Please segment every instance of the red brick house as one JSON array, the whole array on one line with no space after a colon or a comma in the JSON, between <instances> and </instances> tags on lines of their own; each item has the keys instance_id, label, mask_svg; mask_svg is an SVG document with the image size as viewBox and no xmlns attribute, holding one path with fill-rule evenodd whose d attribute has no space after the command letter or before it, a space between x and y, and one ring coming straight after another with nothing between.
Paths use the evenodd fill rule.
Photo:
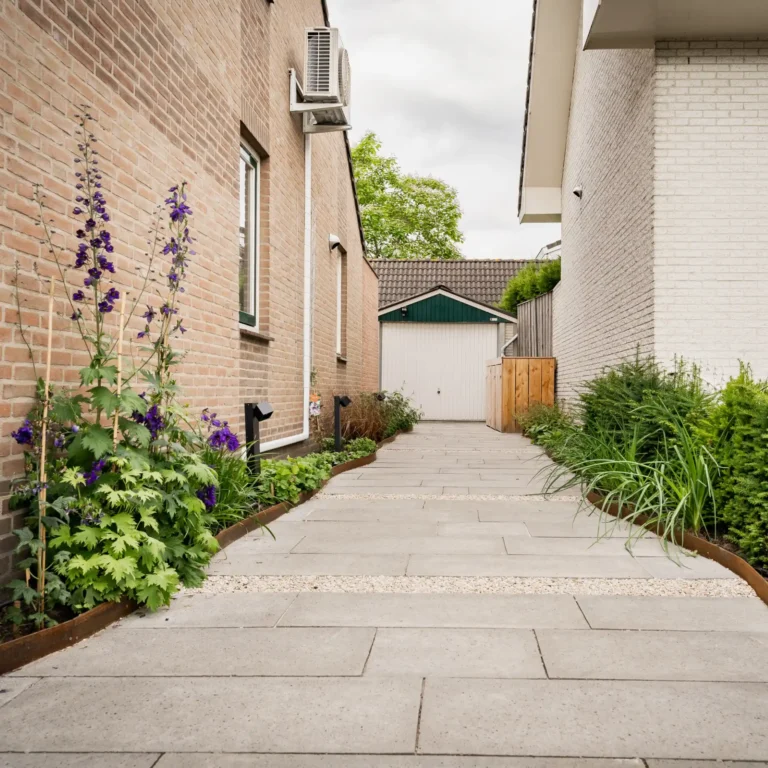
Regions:
<instances>
[{"instance_id":1,"label":"red brick house","mask_svg":"<svg viewBox=\"0 0 768 768\"><path fill-rule=\"evenodd\" d=\"M195 0L180 5L151 0L0 0L0 255L1 361L0 442L1 496L7 497L9 479L21 473L23 456L10 436L31 405L34 383L29 356L18 331L13 282L18 262L22 316L39 361L43 355L46 298L40 277L55 274L38 227L32 185L43 184L53 225L64 248L75 249L75 219L71 217L78 104L90 104L101 151L104 191L112 213L116 282L125 290L136 289L154 206L162 201L171 185L186 179L194 214L196 251L186 292L184 349L187 353L180 378L185 400L194 410L210 407L243 431L243 403L267 399L275 412L261 433L267 448L298 453L307 449L309 389L328 399L333 392L371 390L378 386L377 277L366 260L345 132L305 134L306 118L291 112L289 69L303 79L305 28L330 26L327 9L322 0L248 0L219 4ZM55 384L75 383L84 355L67 315L62 291L56 304L53 374ZM0 520L0 575L9 568L12 524L5 500Z\"/></svg>"}]
</instances>

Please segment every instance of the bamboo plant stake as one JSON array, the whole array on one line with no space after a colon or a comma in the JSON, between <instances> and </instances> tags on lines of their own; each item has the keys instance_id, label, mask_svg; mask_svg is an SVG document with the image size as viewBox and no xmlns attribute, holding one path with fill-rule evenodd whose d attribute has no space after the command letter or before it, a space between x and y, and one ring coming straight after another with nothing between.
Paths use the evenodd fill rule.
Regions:
<instances>
[{"instance_id":1,"label":"bamboo plant stake","mask_svg":"<svg viewBox=\"0 0 768 768\"><path fill-rule=\"evenodd\" d=\"M124 331L124 319L125 301L123 296L120 300L119 332L117 352L117 371L116 394L119 401L121 393L122 377L122 358ZM116 451L118 440L119 407L116 407L114 412L113 421L113 453Z\"/></svg>"},{"instance_id":2,"label":"bamboo plant stake","mask_svg":"<svg viewBox=\"0 0 768 768\"><path fill-rule=\"evenodd\" d=\"M37 559L38 570L37 585L40 596L40 613L44 614L45 606L46 533L44 520L47 497L47 475L46 462L48 417L50 400L49 394L50 386L52 347L54 298L55 282L51 277L49 293L48 312L48 330L46 360L46 367L44 387L43 412L41 426L41 451L39 477L39 521L38 536L40 543Z\"/></svg>"}]
</instances>

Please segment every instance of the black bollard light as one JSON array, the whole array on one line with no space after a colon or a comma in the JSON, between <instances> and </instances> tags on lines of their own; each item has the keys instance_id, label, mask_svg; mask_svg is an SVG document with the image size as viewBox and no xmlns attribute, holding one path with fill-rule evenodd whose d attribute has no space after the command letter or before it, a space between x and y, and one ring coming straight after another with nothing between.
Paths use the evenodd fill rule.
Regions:
<instances>
[{"instance_id":1,"label":"black bollard light","mask_svg":"<svg viewBox=\"0 0 768 768\"><path fill-rule=\"evenodd\" d=\"M259 403L245 403L245 431L247 447L247 460L250 471L254 474L260 473L260 422L268 420L273 415L273 408L267 401Z\"/></svg>"},{"instance_id":2,"label":"black bollard light","mask_svg":"<svg viewBox=\"0 0 768 768\"><path fill-rule=\"evenodd\" d=\"M375 393L376 399L380 402L384 402L387 398L386 393L384 392L379 392Z\"/></svg>"},{"instance_id":3,"label":"black bollard light","mask_svg":"<svg viewBox=\"0 0 768 768\"><path fill-rule=\"evenodd\" d=\"M345 395L338 396L334 396L334 448L337 453L342 450L341 425L341 407L345 408L352 403L352 399Z\"/></svg>"}]
</instances>

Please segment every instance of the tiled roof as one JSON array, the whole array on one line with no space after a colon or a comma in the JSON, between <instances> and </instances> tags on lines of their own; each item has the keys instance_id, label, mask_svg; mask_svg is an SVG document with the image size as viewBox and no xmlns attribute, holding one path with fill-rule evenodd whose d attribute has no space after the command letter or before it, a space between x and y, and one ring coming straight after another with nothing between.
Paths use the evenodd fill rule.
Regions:
<instances>
[{"instance_id":1,"label":"tiled roof","mask_svg":"<svg viewBox=\"0 0 768 768\"><path fill-rule=\"evenodd\" d=\"M479 260L469 259L440 261L426 260L374 259L370 262L379 278L379 308L383 307L425 292L439 285L447 288L467 298L489 305L495 305L500 299L509 280L529 262L525 260Z\"/></svg>"}]
</instances>

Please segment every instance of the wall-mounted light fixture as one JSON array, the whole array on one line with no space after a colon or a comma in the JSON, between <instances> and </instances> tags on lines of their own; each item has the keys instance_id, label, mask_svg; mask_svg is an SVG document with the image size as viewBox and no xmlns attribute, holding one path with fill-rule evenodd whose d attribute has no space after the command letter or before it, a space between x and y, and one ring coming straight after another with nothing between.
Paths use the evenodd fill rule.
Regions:
<instances>
[{"instance_id":1,"label":"wall-mounted light fixture","mask_svg":"<svg viewBox=\"0 0 768 768\"><path fill-rule=\"evenodd\" d=\"M583 197L583 188L580 184L573 189L573 195L580 199Z\"/></svg>"},{"instance_id":2,"label":"wall-mounted light fixture","mask_svg":"<svg viewBox=\"0 0 768 768\"><path fill-rule=\"evenodd\" d=\"M341 408L345 408L351 404L352 400L346 395L336 395L334 398L334 448L336 452L340 452L342 449L341 424Z\"/></svg>"},{"instance_id":3,"label":"wall-mounted light fixture","mask_svg":"<svg viewBox=\"0 0 768 768\"><path fill-rule=\"evenodd\" d=\"M260 470L260 422L268 420L273 414L273 408L267 401L259 403L245 403L245 422L246 448L248 465L250 470L253 474L258 474Z\"/></svg>"}]
</instances>

